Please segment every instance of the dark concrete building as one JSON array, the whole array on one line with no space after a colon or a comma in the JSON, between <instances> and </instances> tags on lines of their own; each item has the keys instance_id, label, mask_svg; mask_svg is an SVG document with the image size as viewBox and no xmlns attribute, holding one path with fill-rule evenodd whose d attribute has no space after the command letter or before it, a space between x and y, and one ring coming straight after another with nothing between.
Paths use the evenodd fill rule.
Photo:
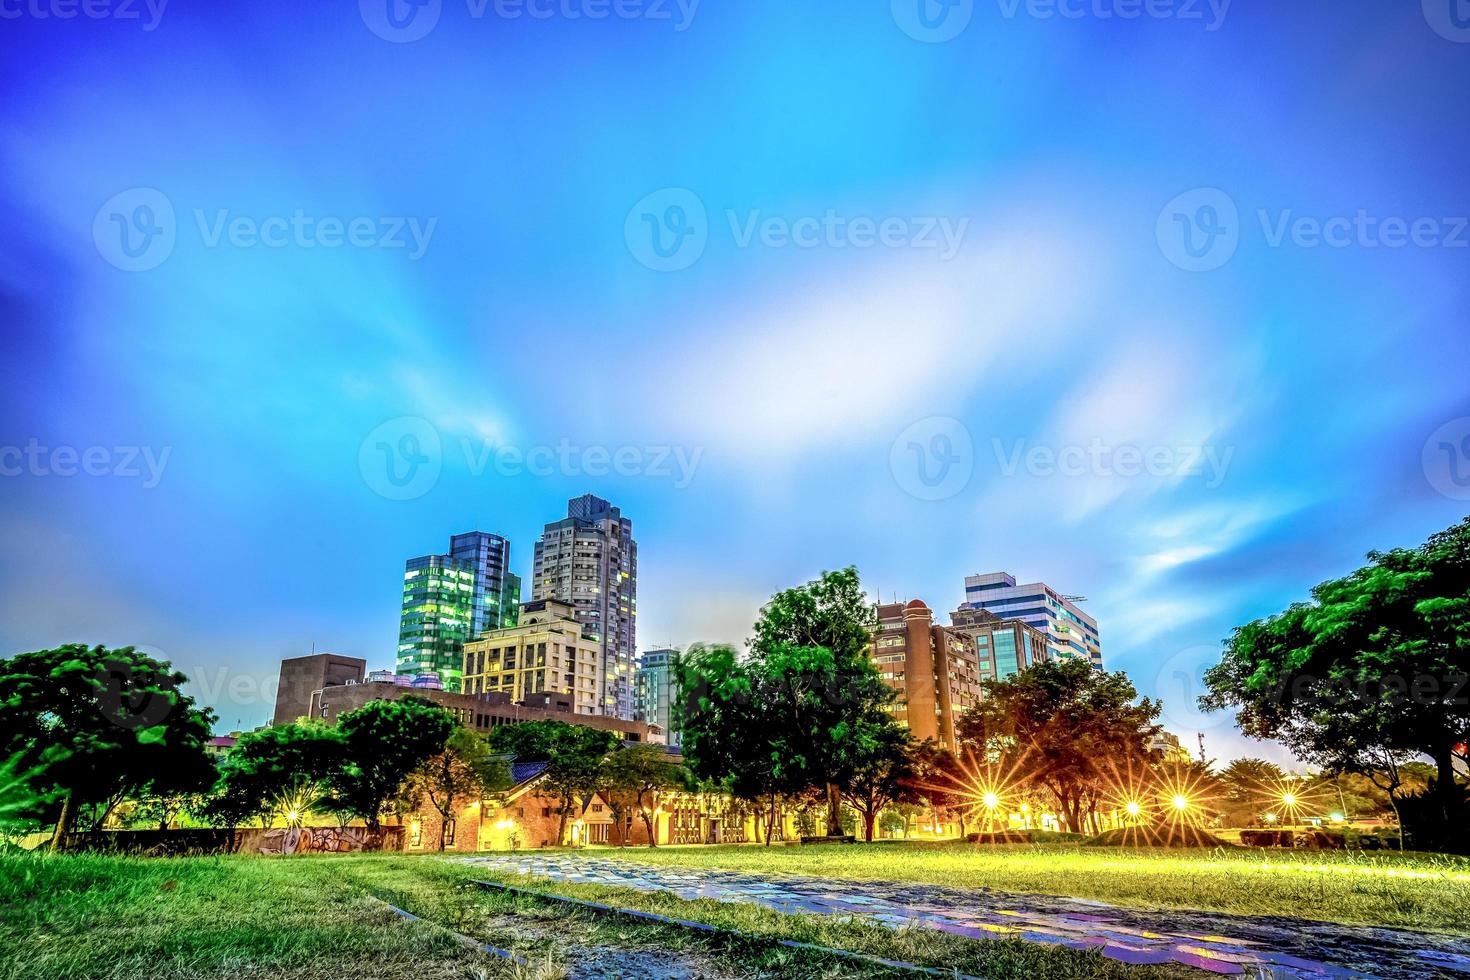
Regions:
<instances>
[{"instance_id":1,"label":"dark concrete building","mask_svg":"<svg viewBox=\"0 0 1470 980\"><path fill-rule=\"evenodd\" d=\"M310 714L313 694L328 687L359 683L364 679L367 663L362 659L327 653L282 660L272 724L287 724Z\"/></svg>"}]
</instances>

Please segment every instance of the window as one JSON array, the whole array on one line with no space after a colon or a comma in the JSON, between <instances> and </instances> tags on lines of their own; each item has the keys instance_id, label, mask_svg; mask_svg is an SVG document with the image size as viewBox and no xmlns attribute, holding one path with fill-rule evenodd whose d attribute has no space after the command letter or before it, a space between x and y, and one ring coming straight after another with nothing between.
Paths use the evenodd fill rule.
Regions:
<instances>
[{"instance_id":1,"label":"window","mask_svg":"<svg viewBox=\"0 0 1470 980\"><path fill-rule=\"evenodd\" d=\"M445 842L446 846L453 846L455 841L456 821L450 818L445 825Z\"/></svg>"},{"instance_id":2,"label":"window","mask_svg":"<svg viewBox=\"0 0 1470 980\"><path fill-rule=\"evenodd\" d=\"M415 820L410 824L409 831L409 847L414 848L418 848L422 847L422 826L420 821Z\"/></svg>"}]
</instances>

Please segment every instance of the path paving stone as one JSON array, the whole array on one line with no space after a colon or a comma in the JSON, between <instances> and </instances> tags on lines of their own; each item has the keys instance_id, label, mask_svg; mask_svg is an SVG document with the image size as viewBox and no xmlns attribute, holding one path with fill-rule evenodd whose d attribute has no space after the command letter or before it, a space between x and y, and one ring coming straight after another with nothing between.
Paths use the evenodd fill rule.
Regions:
<instances>
[{"instance_id":1,"label":"path paving stone","mask_svg":"<svg viewBox=\"0 0 1470 980\"><path fill-rule=\"evenodd\" d=\"M1079 949L1097 947L1107 957L1130 964L1178 964L1221 975L1250 974L1274 980L1352 980L1362 978L1417 980L1470 973L1470 941L1407 930L1355 927L1305 920L1180 911L1154 912L1125 909L1094 901L884 881L854 881L797 875L756 876L735 871L668 868L619 858L533 853L455 858L496 871L563 881L671 893L681 898L753 903L782 912L861 917L895 928L918 926L976 939L1011 937Z\"/></svg>"}]
</instances>

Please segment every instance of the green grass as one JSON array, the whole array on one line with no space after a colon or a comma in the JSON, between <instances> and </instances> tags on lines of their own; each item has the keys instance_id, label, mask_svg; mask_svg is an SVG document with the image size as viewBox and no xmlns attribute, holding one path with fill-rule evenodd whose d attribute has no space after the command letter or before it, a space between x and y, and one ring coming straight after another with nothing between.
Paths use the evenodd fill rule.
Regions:
<instances>
[{"instance_id":1,"label":"green grass","mask_svg":"<svg viewBox=\"0 0 1470 980\"><path fill-rule=\"evenodd\" d=\"M1076 951L1009 940L979 942L922 930L901 931L826 917L785 915L769 910L618 889L556 885L557 893L612 899L613 903L744 930L749 938L728 942L665 926L622 922L552 903L474 888L468 879L489 876L482 868L440 861L430 856L366 855L272 859L241 857L163 859L27 856L0 856L0 979L197 980L354 977L413 980L448 978L558 978L590 946L599 965L620 964L627 976L665 976L671 959L711 977L911 977L817 954L774 947L769 939L784 938L957 969L985 977L1037 980L1179 980L1184 970L1129 967L1104 959L1095 951ZM402 922L366 896L373 894L444 926L530 957L536 969L518 969L465 948L439 928Z\"/></svg>"},{"instance_id":2,"label":"green grass","mask_svg":"<svg viewBox=\"0 0 1470 980\"><path fill-rule=\"evenodd\" d=\"M890 880L1094 899L1137 908L1180 908L1241 914L1294 916L1338 923L1415 928L1470 935L1470 860L1440 855L1416 854L1242 850L1095 849L1068 845L1021 845L995 846L948 843L888 843L768 848L741 846L608 850L588 853L688 868L719 868L763 874L794 873L857 880Z\"/></svg>"}]
</instances>

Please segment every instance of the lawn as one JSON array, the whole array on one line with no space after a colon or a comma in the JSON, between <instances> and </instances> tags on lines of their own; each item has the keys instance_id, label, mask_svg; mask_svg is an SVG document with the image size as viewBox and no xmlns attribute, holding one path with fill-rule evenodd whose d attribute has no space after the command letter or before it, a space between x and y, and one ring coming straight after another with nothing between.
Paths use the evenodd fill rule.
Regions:
<instances>
[{"instance_id":1,"label":"lawn","mask_svg":"<svg viewBox=\"0 0 1470 980\"><path fill-rule=\"evenodd\" d=\"M4 980L136 980L198 980L355 977L388 980L513 977L553 980L568 975L731 978L770 977L890 978L914 974L861 965L816 953L777 948L768 940L791 939L998 978L1133 980L1179 980L1182 970L1123 966L1098 954L1008 940L977 941L920 930L894 931L878 926L616 889L595 890L620 904L745 930L751 938L733 942L710 939L672 927L611 920L560 905L484 891L468 883L484 870L437 860L429 855L356 855L284 858L232 857L153 859L82 856L11 855L0 857L0 977ZM367 896L376 896L449 928L528 957L532 968L518 968L463 946L443 929L403 921ZM562 893L592 892L569 885Z\"/></svg>"},{"instance_id":2,"label":"lawn","mask_svg":"<svg viewBox=\"0 0 1470 980\"><path fill-rule=\"evenodd\" d=\"M1470 935L1470 859L1420 854L1238 850L1130 850L1059 845L1012 846L889 842L870 844L764 848L749 846L645 848L595 852L644 862L698 868L720 868L761 873L790 873L860 880L892 880L1094 899L1137 908L1179 908L1253 915L1284 915L1348 924L1395 926Z\"/></svg>"}]
</instances>

